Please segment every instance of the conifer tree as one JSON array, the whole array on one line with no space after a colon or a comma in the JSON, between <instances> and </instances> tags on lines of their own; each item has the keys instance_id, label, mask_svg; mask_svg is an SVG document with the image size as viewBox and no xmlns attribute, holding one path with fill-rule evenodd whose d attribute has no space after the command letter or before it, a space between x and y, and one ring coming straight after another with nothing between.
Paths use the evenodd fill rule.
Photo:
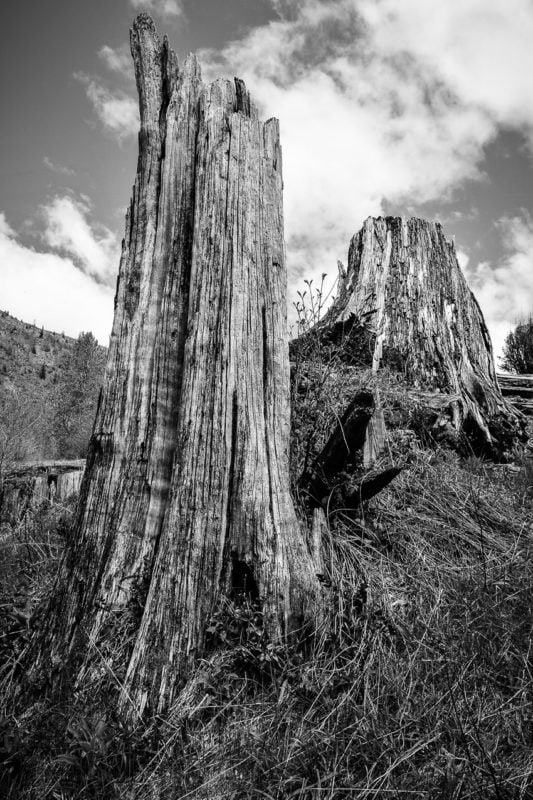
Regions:
<instances>
[{"instance_id":1,"label":"conifer tree","mask_svg":"<svg viewBox=\"0 0 533 800\"><path fill-rule=\"evenodd\" d=\"M105 353L91 332L80 334L67 360L62 378L57 385L53 428L56 442L57 454L62 457L85 457L95 415L97 400L105 363Z\"/></svg>"}]
</instances>

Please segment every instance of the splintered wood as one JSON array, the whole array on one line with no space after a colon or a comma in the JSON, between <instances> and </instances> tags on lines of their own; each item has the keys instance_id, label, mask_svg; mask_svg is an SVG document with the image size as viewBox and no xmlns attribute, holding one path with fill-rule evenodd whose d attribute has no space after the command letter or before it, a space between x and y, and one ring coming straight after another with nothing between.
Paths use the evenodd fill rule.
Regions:
<instances>
[{"instance_id":1,"label":"splintered wood","mask_svg":"<svg viewBox=\"0 0 533 800\"><path fill-rule=\"evenodd\" d=\"M130 35L142 117L137 176L126 221L106 378L91 443L72 548L63 567L62 586L50 626L51 656L65 660L86 648L77 684L91 667L91 647L122 610L141 602L141 614L122 688L122 706L161 711L173 702L193 662L203 652L204 628L222 593L231 596L245 586L234 575L246 575L246 591L259 601L264 625L271 636L285 635L316 618L320 584L289 494L289 366L286 333L286 280L282 202L282 162L277 119L261 122L242 81L203 84L197 59L190 55L181 67L165 39L161 44L150 17L140 14ZM66 640L69 653L59 652Z\"/></svg>"}]
</instances>

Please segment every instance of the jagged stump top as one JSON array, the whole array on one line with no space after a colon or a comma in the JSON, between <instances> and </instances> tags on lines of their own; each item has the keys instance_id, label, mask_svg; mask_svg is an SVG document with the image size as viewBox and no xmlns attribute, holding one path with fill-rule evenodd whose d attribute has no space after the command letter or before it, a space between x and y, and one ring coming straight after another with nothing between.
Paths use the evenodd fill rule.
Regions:
<instances>
[{"instance_id":1,"label":"jagged stump top","mask_svg":"<svg viewBox=\"0 0 533 800\"><path fill-rule=\"evenodd\" d=\"M203 83L196 57L188 56L182 68L165 38L161 43L151 19L142 13L132 27L131 42L140 106L139 158L122 249L107 369L89 451L71 550L64 564L62 606L51 622L57 661L66 664L82 648L76 680L81 681L92 660L86 641L97 642L117 609L129 607L143 586L142 616L131 647L121 700L130 715L169 707L205 645L206 624L222 595L245 591L260 599L264 627L275 638L316 619L321 592L312 558L299 527L290 491L289 464L290 391L286 327L286 281L283 228L281 153L277 119L261 122L242 80Z\"/></svg>"}]
</instances>

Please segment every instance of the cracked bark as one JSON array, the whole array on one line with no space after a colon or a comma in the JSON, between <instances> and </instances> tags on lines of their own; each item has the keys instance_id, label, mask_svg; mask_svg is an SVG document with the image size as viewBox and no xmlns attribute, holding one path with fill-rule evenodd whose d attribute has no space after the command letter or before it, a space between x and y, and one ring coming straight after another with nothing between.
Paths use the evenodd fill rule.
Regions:
<instances>
[{"instance_id":1,"label":"cracked bark","mask_svg":"<svg viewBox=\"0 0 533 800\"><path fill-rule=\"evenodd\" d=\"M128 714L170 707L204 644L204 626L222 594L231 593L236 563L252 577L270 636L283 636L316 619L321 588L289 492L289 370L286 323L281 157L277 119L261 122L242 81L204 84L194 55L180 68L166 38L161 45L151 19L142 13L130 33L141 113L137 176L126 221L107 371L90 446L73 539L63 564L58 589L49 610L50 619L39 641L37 664L48 667L59 662L73 664L78 683L91 668L91 648L144 588L145 602L124 677L121 701Z\"/></svg>"},{"instance_id":2,"label":"cracked bark","mask_svg":"<svg viewBox=\"0 0 533 800\"><path fill-rule=\"evenodd\" d=\"M367 218L350 243L347 273L341 272L338 298L324 320L324 329L346 324L351 320L363 320L373 334L373 367L375 371L385 364L400 371L414 388L451 396L451 414L456 430L466 432L475 448L500 457L522 433L523 423L521 417L503 397L496 378L491 340L479 306L460 269L453 244L445 238L440 224L414 218Z\"/></svg>"}]
</instances>

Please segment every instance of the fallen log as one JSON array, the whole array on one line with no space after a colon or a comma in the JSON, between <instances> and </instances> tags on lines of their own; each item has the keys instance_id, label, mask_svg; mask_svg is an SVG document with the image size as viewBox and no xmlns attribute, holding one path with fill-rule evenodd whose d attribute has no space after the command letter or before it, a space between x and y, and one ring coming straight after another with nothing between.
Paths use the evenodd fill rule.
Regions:
<instances>
[{"instance_id":1,"label":"fallen log","mask_svg":"<svg viewBox=\"0 0 533 800\"><path fill-rule=\"evenodd\" d=\"M396 465L368 474L369 470L379 456L385 444L386 432L383 414L375 392L364 390L356 394L332 432L324 447L307 472L302 476L300 484L313 508L326 507L330 510L341 509L357 510L361 504L367 501L388 485L402 469Z\"/></svg>"}]
</instances>

